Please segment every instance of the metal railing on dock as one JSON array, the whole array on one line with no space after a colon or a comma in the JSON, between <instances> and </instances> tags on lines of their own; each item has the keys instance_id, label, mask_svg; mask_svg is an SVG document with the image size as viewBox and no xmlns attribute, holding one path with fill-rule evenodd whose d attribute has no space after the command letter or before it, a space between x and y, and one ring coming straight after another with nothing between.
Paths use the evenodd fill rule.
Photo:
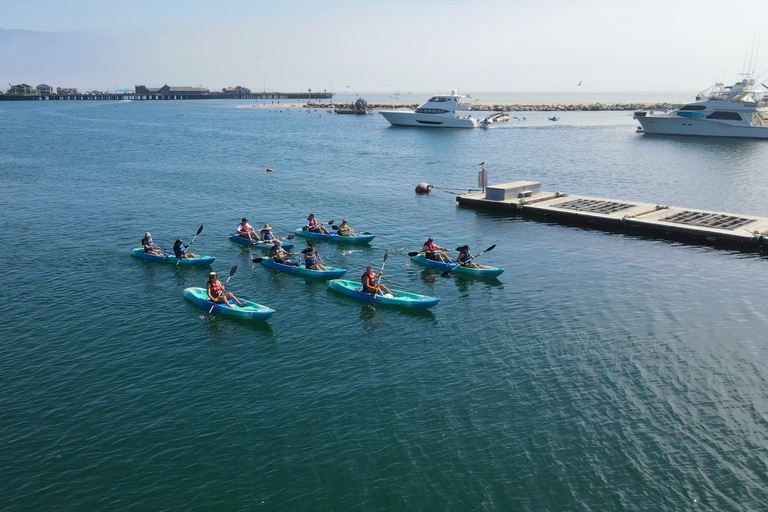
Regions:
<instances>
[{"instance_id":1,"label":"metal railing on dock","mask_svg":"<svg viewBox=\"0 0 768 512\"><path fill-rule=\"evenodd\" d=\"M557 192L541 192L541 182L519 181L486 187L486 191L457 196L457 201L465 206L503 210L548 219L566 224L582 225L616 231L636 232L698 244L729 246L744 249L768 246L768 218L670 206L664 206L647 203L570 195Z\"/></svg>"}]
</instances>

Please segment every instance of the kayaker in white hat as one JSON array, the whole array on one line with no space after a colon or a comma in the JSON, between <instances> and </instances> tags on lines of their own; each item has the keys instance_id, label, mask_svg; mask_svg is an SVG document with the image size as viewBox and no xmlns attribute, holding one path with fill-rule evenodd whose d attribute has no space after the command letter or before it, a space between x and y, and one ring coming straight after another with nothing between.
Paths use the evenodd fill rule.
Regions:
<instances>
[{"instance_id":1,"label":"kayaker in white hat","mask_svg":"<svg viewBox=\"0 0 768 512\"><path fill-rule=\"evenodd\" d=\"M165 255L166 253L160 249L160 247L154 244L150 232L146 232L144 237L142 238L141 243L144 249L144 252L152 254Z\"/></svg>"},{"instance_id":2,"label":"kayaker in white hat","mask_svg":"<svg viewBox=\"0 0 768 512\"><path fill-rule=\"evenodd\" d=\"M224 303L229 307L234 308L234 306L228 302L228 299L232 300L241 307L247 304L239 300L235 295L230 292L225 292L225 286L219 282L217 272L210 272L206 287L208 296L214 303Z\"/></svg>"}]
</instances>

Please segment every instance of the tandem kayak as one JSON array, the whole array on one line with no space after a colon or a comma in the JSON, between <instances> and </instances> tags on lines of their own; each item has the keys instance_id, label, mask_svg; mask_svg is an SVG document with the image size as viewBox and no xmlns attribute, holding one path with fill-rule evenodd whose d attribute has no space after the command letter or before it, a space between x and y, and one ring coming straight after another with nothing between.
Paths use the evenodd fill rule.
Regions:
<instances>
[{"instance_id":1,"label":"tandem kayak","mask_svg":"<svg viewBox=\"0 0 768 512\"><path fill-rule=\"evenodd\" d=\"M215 304L208 298L206 288L191 287L183 290L184 296L193 303L207 310L213 306L213 312L244 319L265 320L271 317L276 312L273 309L241 298L240 300L246 302L246 305L242 307L235 305L235 307L230 307L224 304Z\"/></svg>"},{"instance_id":2,"label":"tandem kayak","mask_svg":"<svg viewBox=\"0 0 768 512\"><path fill-rule=\"evenodd\" d=\"M430 308L436 305L440 300L439 298L426 296L397 290L391 290L398 295L394 296L389 294L375 296L369 293L363 292L361 283L354 281L336 279L327 282L331 289L358 299L381 304L412 308Z\"/></svg>"},{"instance_id":3,"label":"tandem kayak","mask_svg":"<svg viewBox=\"0 0 768 512\"><path fill-rule=\"evenodd\" d=\"M308 238L343 243L367 243L371 241L375 238L375 235L343 236L335 233L328 234L317 233L302 229L298 229L293 232L297 235Z\"/></svg>"},{"instance_id":4,"label":"tandem kayak","mask_svg":"<svg viewBox=\"0 0 768 512\"><path fill-rule=\"evenodd\" d=\"M299 275L313 277L328 279L333 279L338 278L344 275L347 269L328 267L328 271L307 269L303 264L300 266L289 265L275 262L270 258L266 258L261 261L261 264L271 268Z\"/></svg>"},{"instance_id":5,"label":"tandem kayak","mask_svg":"<svg viewBox=\"0 0 768 512\"><path fill-rule=\"evenodd\" d=\"M465 267L460 266L456 263L449 264L437 261L427 259L423 253L421 253L411 258L413 260L428 267L436 268L442 271L452 270L452 273L460 274L468 276L472 276L495 277L501 275L505 269L493 267L481 269Z\"/></svg>"},{"instance_id":6,"label":"tandem kayak","mask_svg":"<svg viewBox=\"0 0 768 512\"><path fill-rule=\"evenodd\" d=\"M239 244L249 246L255 247L266 250L270 250L272 248L273 244L269 242L260 241L253 244L249 239L242 237L235 232L228 234L229 239ZM286 250L289 250L293 248L295 244L289 243L282 243L281 247Z\"/></svg>"},{"instance_id":7,"label":"tandem kayak","mask_svg":"<svg viewBox=\"0 0 768 512\"><path fill-rule=\"evenodd\" d=\"M145 252L143 248L136 248L131 251L131 255L142 259L159 262L170 263L175 265L180 260L170 253L167 256L155 254ZM213 263L216 257L211 256L201 256L196 258L184 258L177 264L184 266L194 266L209 265Z\"/></svg>"}]
</instances>

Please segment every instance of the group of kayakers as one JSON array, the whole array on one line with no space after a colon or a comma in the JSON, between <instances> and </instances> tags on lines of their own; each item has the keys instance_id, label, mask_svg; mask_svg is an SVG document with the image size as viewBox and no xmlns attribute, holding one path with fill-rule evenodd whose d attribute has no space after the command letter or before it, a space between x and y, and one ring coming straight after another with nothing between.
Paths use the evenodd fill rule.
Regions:
<instances>
[{"instance_id":1,"label":"group of kayakers","mask_svg":"<svg viewBox=\"0 0 768 512\"><path fill-rule=\"evenodd\" d=\"M272 243L268 256L276 263L293 266L301 266L301 257L295 260L290 259L294 254L285 249L280 238L274 236L271 226L266 222L259 233L248 223L248 219L243 217L235 230L239 236L249 240L253 243L262 242ZM473 257L467 244L456 249L460 252L455 262L445 251L451 250L435 244L433 237L429 237L420 250L427 259L450 265L455 264L464 267L479 269L489 268L473 262ZM208 298L215 303L224 304L232 308L236 305L242 307L247 304L230 292L225 291L225 286L219 282L217 272L210 272L206 287ZM374 295L398 295L380 282L383 270L377 273L369 265L361 277L363 292ZM302 251L305 269L324 271L328 270L316 249L311 245ZM147 232L141 241L144 251L148 253L169 256L169 252L163 250L153 242L151 234ZM198 257L187 250L190 244L184 245L182 239L177 239L173 247L173 255L178 259ZM317 221L314 214L310 214L304 228L314 233L331 234L325 225ZM341 224L333 227L340 236L356 236L360 233L350 227L344 218Z\"/></svg>"},{"instance_id":2,"label":"group of kayakers","mask_svg":"<svg viewBox=\"0 0 768 512\"><path fill-rule=\"evenodd\" d=\"M168 256L171 252L162 250L159 246L154 243L150 232L146 232L141 241L144 251L151 254L155 254L163 256ZM182 239L177 239L173 246L172 252L176 258L182 259L185 258L197 258L197 255L186 251L190 244L184 245Z\"/></svg>"}]
</instances>

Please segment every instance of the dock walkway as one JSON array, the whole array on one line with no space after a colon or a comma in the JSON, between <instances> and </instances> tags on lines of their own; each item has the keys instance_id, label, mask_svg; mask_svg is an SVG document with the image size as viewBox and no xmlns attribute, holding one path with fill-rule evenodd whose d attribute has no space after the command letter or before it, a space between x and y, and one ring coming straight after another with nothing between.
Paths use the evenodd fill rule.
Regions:
<instances>
[{"instance_id":1,"label":"dock walkway","mask_svg":"<svg viewBox=\"0 0 768 512\"><path fill-rule=\"evenodd\" d=\"M729 246L745 249L751 249L768 246L768 218L638 202L572 195L558 192L541 192L541 182L519 181L486 187L486 192L471 193L457 196L457 200L461 205L502 210L544 218L566 224L572 224L618 231L636 232L698 244Z\"/></svg>"}]
</instances>

